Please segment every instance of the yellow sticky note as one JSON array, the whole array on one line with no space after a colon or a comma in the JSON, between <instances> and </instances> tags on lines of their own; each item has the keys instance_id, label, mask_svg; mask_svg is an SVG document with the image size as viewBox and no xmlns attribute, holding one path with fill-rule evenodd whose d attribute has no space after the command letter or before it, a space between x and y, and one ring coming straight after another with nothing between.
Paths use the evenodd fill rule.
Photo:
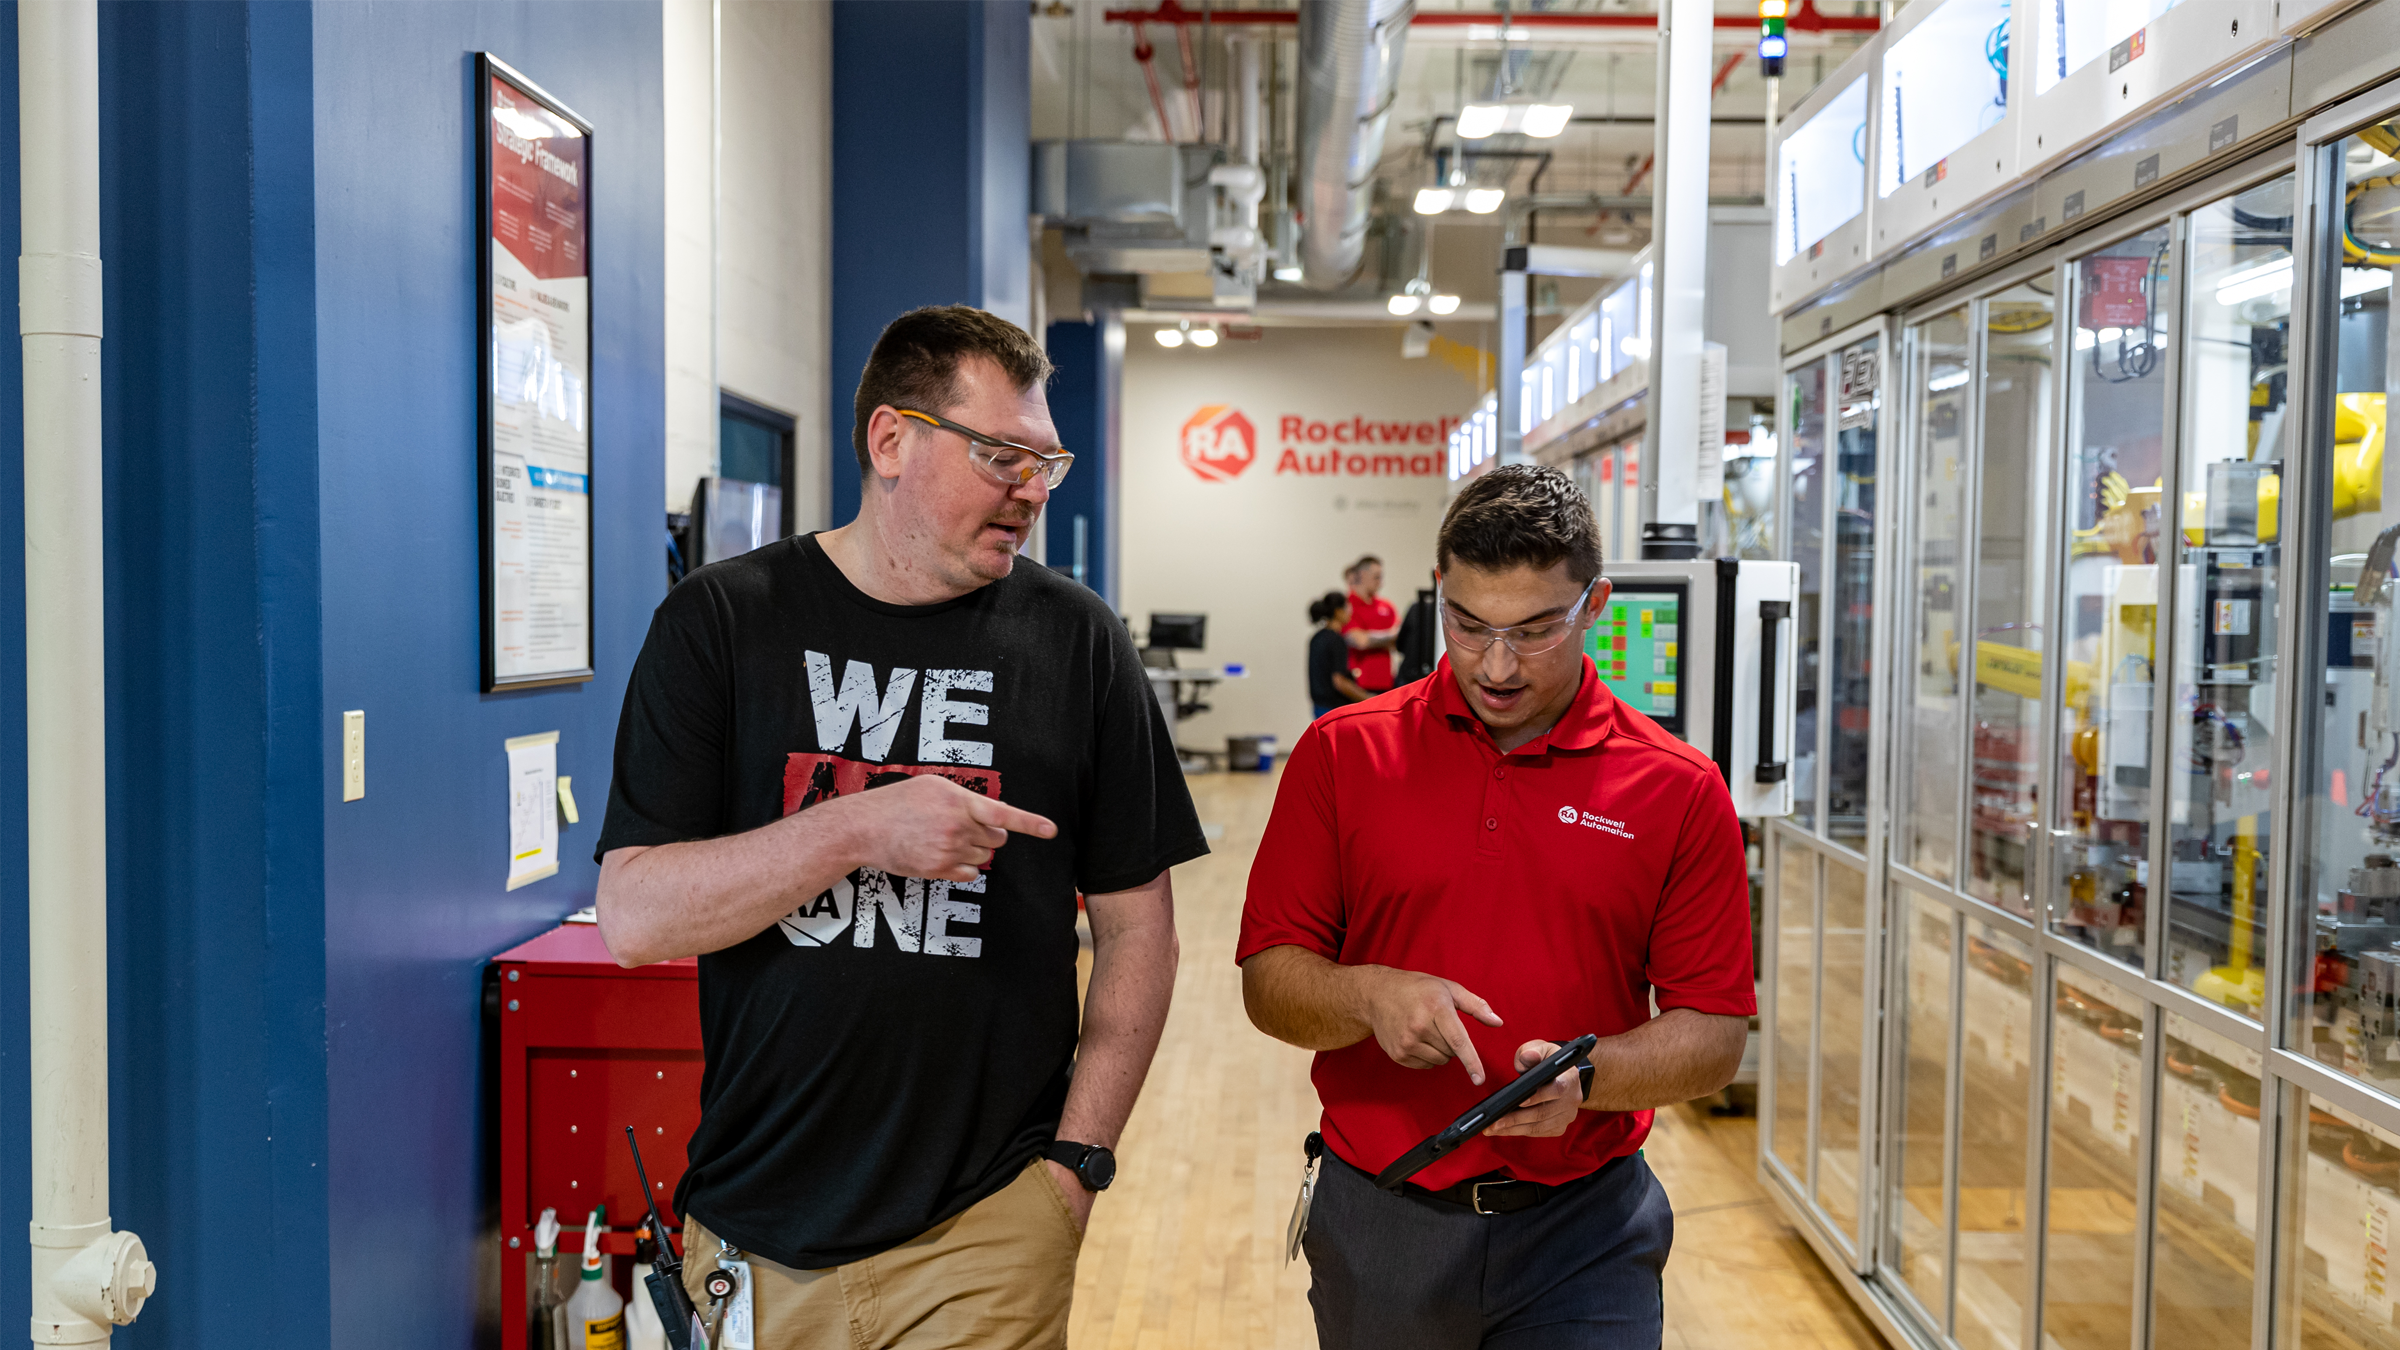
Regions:
<instances>
[{"instance_id":1,"label":"yellow sticky note","mask_svg":"<svg viewBox=\"0 0 2400 1350\"><path fill-rule=\"evenodd\" d=\"M568 825L579 823L579 815L576 801L571 789L571 777L562 775L557 778L557 794L560 808Z\"/></svg>"}]
</instances>

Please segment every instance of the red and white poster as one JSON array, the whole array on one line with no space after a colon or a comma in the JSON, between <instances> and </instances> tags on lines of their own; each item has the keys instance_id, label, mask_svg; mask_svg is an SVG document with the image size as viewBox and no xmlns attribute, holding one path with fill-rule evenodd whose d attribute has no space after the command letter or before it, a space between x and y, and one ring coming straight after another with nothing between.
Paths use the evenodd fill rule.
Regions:
<instances>
[{"instance_id":1,"label":"red and white poster","mask_svg":"<svg viewBox=\"0 0 2400 1350\"><path fill-rule=\"evenodd\" d=\"M592 671L591 614L590 404L589 128L488 55L482 69L485 121L486 428L487 502L486 688L589 678Z\"/></svg>"}]
</instances>

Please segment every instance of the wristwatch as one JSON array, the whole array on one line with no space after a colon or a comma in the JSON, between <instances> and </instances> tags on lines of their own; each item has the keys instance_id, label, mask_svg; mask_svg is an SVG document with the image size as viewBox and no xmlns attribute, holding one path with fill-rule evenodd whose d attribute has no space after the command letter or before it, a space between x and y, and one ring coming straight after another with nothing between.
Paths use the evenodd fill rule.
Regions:
<instances>
[{"instance_id":1,"label":"wristwatch","mask_svg":"<svg viewBox=\"0 0 2400 1350\"><path fill-rule=\"evenodd\" d=\"M1595 1067L1588 1058L1579 1062L1578 1067L1581 1091L1579 1101L1588 1103L1595 1075Z\"/></svg>"},{"instance_id":2,"label":"wristwatch","mask_svg":"<svg viewBox=\"0 0 2400 1350\"><path fill-rule=\"evenodd\" d=\"M1070 1169L1088 1192L1106 1191L1116 1176L1116 1162L1112 1151L1105 1146L1058 1140L1048 1145L1041 1155L1047 1160Z\"/></svg>"}]
</instances>

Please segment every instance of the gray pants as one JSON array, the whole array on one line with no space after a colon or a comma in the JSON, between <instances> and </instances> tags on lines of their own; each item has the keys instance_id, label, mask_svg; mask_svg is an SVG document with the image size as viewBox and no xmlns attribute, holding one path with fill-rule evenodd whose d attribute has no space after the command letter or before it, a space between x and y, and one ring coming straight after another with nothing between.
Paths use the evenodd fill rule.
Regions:
<instances>
[{"instance_id":1,"label":"gray pants","mask_svg":"<svg viewBox=\"0 0 2400 1350\"><path fill-rule=\"evenodd\" d=\"M1387 1192L1328 1152L1303 1245L1313 1270L1310 1296L1322 1350L1657 1350L1663 1339L1662 1272L1673 1241L1673 1213L1663 1188L1639 1156L1620 1158L1563 1188L1546 1205L1489 1217L1418 1194Z\"/></svg>"}]
</instances>

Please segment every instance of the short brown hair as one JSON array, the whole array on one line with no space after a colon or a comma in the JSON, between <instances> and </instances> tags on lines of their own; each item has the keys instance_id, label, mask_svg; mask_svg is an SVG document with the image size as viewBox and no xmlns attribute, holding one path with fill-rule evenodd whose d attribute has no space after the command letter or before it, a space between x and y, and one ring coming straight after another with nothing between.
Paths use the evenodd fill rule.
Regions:
<instances>
[{"instance_id":1,"label":"short brown hair","mask_svg":"<svg viewBox=\"0 0 2400 1350\"><path fill-rule=\"evenodd\" d=\"M878 406L944 411L958 396L957 370L963 360L978 355L994 361L1020 392L1050 378L1054 367L1032 337L1013 323L972 306L950 305L916 308L896 318L881 333L864 368L854 402L853 446L862 471L870 467L866 430Z\"/></svg>"},{"instance_id":2,"label":"short brown hair","mask_svg":"<svg viewBox=\"0 0 2400 1350\"><path fill-rule=\"evenodd\" d=\"M1437 562L1446 571L1454 560L1482 569L1503 570L1523 565L1541 571L1565 561L1570 578L1584 584L1601 574L1602 539L1589 502L1564 472L1547 466L1514 464L1495 467L1469 483L1447 508L1437 536Z\"/></svg>"}]
</instances>

